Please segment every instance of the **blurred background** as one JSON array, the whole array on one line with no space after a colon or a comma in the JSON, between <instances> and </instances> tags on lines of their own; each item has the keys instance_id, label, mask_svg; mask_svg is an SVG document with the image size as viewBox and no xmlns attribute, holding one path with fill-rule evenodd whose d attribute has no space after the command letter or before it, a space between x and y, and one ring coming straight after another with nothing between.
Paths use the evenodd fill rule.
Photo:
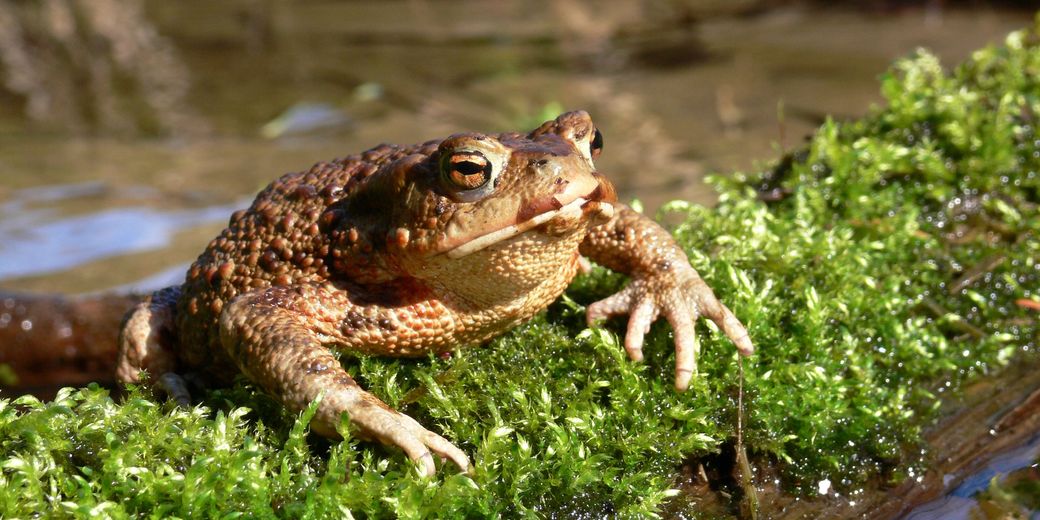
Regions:
<instances>
[{"instance_id":1,"label":"blurred background","mask_svg":"<svg viewBox=\"0 0 1040 520\"><path fill-rule=\"evenodd\" d=\"M526 130L566 109L588 109L606 136L600 166L627 200L638 196L651 212L664 201L680 198L710 205L713 195L702 181L704 174L750 169L798 146L825 117L856 118L879 101L877 78L893 60L926 46L950 67L978 48L1032 22L1031 2L823 2L764 0L563 0L559 1L373 0L365 1L193 0L0 0L0 289L78 293L116 288L145 290L180 281L186 266L226 223L228 215L276 176L385 142L407 144L463 131Z\"/></svg>"}]
</instances>

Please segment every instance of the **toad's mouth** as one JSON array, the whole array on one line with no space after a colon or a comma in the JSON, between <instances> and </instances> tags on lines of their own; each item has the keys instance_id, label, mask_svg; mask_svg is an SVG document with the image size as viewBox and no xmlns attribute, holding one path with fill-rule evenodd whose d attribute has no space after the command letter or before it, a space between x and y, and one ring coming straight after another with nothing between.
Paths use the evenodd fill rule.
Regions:
<instances>
[{"instance_id":1,"label":"toad's mouth","mask_svg":"<svg viewBox=\"0 0 1040 520\"><path fill-rule=\"evenodd\" d=\"M605 222L613 217L615 207L610 203L616 201L613 187L609 182L597 175L599 183L595 189L583 197L578 197L563 205L558 199L554 199L557 208L539 213L527 219L477 237L446 252L447 257L453 259L461 258L495 244L517 236L556 219L563 221L575 221L584 217L589 222Z\"/></svg>"}]
</instances>

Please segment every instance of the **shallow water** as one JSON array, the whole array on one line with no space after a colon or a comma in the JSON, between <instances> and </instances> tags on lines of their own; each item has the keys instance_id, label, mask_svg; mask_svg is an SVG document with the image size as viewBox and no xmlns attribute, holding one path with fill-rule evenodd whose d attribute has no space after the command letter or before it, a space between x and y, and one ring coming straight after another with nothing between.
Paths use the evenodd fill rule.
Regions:
<instances>
[{"instance_id":1,"label":"shallow water","mask_svg":"<svg viewBox=\"0 0 1040 520\"><path fill-rule=\"evenodd\" d=\"M1036 468L1040 459L1040 434L1036 434L1024 444L995 457L976 473L963 478L963 482L944 497L916 507L905 516L905 520L969 520L977 518L994 518L980 511L979 504L975 497L990 488L992 482L1005 482L1008 476L1029 468ZM1001 512L1012 518L1021 511L1011 508ZM1040 511L1033 511L1031 518L1040 518ZM953 480L960 476L948 475L943 478ZM1035 478L1035 476L1027 476L1023 478Z\"/></svg>"},{"instance_id":2,"label":"shallow water","mask_svg":"<svg viewBox=\"0 0 1040 520\"><path fill-rule=\"evenodd\" d=\"M1030 13L998 10L920 9L860 11L771 6L766 1L733 4L526 2L488 4L465 2L310 2L285 6L260 2L62 2L0 5L0 55L7 74L0 109L0 287L19 290L81 292L171 278L154 275L191 261L223 224L225 215L276 176L383 142L414 142L465 130L499 131L527 128L563 109L586 108L607 135L601 167L617 184L623 197L639 197L652 209L672 197L710 203L713 195L701 182L706 173L750 168L798 145L825 115L846 119L863 114L878 100L876 78L891 60L925 45L951 64L1030 21ZM79 28L94 39L68 30L78 18Z\"/></svg>"}]
</instances>

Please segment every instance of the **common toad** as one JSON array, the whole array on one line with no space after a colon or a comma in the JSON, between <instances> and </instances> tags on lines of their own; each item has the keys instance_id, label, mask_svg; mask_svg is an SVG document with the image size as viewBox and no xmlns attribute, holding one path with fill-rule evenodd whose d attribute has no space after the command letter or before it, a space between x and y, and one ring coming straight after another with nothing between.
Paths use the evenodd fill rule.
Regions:
<instances>
[{"instance_id":1,"label":"common toad","mask_svg":"<svg viewBox=\"0 0 1040 520\"><path fill-rule=\"evenodd\" d=\"M333 349L389 356L421 356L487 340L530 318L560 296L578 270L583 256L632 278L625 289L588 307L588 323L610 316L629 314L624 346L631 360L641 360L643 337L659 314L674 328L676 353L675 387L684 391L695 369L695 319L702 315L713 320L745 356L754 350L744 326L713 294L670 235L654 221L617 202L613 186L594 169L604 141L586 112L566 113L526 134L461 134L408 147L386 145L278 178L258 195L250 207L233 214L227 227L191 266L184 284L159 291L130 311L121 332L117 378L124 382L139 382L146 371L154 384L179 401L188 401L187 386L179 374L194 374L212 382L228 381L239 371L296 412L325 392L311 426L319 434L335 438L340 416L346 411L358 435L402 448L426 475L434 473L433 454L450 459L464 471L470 466L466 453L360 388L333 355Z\"/></svg>"}]
</instances>

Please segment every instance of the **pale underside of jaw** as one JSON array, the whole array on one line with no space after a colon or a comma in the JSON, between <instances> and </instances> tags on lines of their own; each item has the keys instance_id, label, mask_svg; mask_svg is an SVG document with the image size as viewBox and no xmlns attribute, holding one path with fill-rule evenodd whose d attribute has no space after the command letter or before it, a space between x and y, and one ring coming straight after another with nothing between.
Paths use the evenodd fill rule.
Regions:
<instances>
[{"instance_id":1,"label":"pale underside of jaw","mask_svg":"<svg viewBox=\"0 0 1040 520\"><path fill-rule=\"evenodd\" d=\"M526 221L517 223L485 234L447 251L446 255L452 259L457 259L483 249L489 246L516 236L558 217L569 218L579 218L585 209L581 207L590 201L580 197L556 210L539 214ZM599 202L597 211L601 213L608 220L613 214L614 208L610 203Z\"/></svg>"}]
</instances>

